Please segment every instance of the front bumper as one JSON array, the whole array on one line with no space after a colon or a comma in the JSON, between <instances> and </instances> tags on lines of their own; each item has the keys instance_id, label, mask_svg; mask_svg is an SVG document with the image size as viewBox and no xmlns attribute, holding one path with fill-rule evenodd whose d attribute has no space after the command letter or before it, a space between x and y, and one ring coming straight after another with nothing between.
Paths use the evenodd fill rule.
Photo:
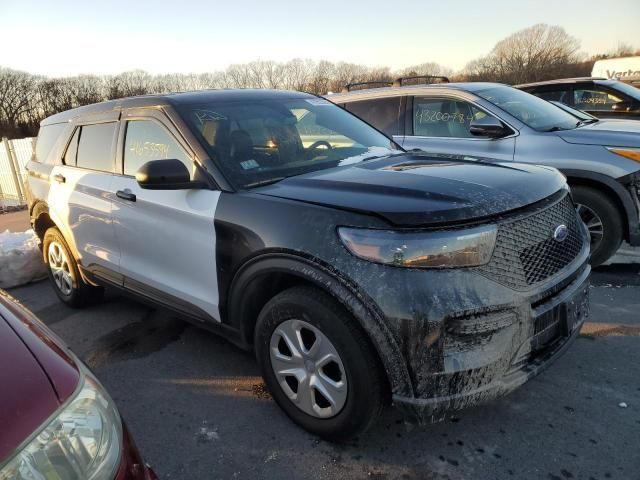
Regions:
<instances>
[{"instance_id":1,"label":"front bumper","mask_svg":"<svg viewBox=\"0 0 640 480\"><path fill-rule=\"evenodd\" d=\"M146 465L143 461L131 436L125 424L123 422L123 441L121 459L120 465L116 474L115 480L158 480L157 476L150 466Z\"/></svg>"},{"instance_id":2,"label":"front bumper","mask_svg":"<svg viewBox=\"0 0 640 480\"><path fill-rule=\"evenodd\" d=\"M552 295L518 310L517 321L509 323L505 315L485 315L493 329L487 336L491 338L483 342L476 332L465 332L475 334L475 347L466 350L454 342L449 342L449 359L444 361L444 372L426 375L422 382L423 387L417 396L393 395L394 405L410 418L421 423L427 423L441 420L457 410L484 403L509 393L543 370L564 353L577 336L589 312L588 296L590 267L586 264L577 276L566 286Z\"/></svg>"}]
</instances>

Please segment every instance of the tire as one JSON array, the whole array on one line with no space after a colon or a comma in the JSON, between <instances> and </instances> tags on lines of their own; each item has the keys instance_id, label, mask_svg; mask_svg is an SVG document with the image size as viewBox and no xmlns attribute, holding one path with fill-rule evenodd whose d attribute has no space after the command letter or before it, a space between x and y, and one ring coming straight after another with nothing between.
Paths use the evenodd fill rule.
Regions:
<instances>
[{"instance_id":1,"label":"tire","mask_svg":"<svg viewBox=\"0 0 640 480\"><path fill-rule=\"evenodd\" d=\"M593 267L599 266L611 257L618 249L622 243L624 223L622 216L613 200L596 188L584 186L572 186L572 193L573 199L578 208L578 212L590 231L592 249L590 262Z\"/></svg>"},{"instance_id":2,"label":"tire","mask_svg":"<svg viewBox=\"0 0 640 480\"><path fill-rule=\"evenodd\" d=\"M90 285L84 282L80 274L77 263L61 233L56 227L51 227L45 233L43 240L43 257L52 286L59 299L70 307L79 308L98 302L103 298L104 288Z\"/></svg>"},{"instance_id":3,"label":"tire","mask_svg":"<svg viewBox=\"0 0 640 480\"><path fill-rule=\"evenodd\" d=\"M266 384L277 403L294 422L311 433L330 441L344 441L366 430L376 421L383 409L386 381L381 364L367 336L349 313L331 296L314 287L293 287L278 294L264 306L258 317L254 338L257 358ZM292 374L284 379L276 374L274 367L285 365L280 358L285 358L285 363L296 360L293 351L302 352L303 361L296 371L332 396L333 404L314 387L305 388L306 380L299 382ZM290 333L299 327L297 338L293 335L287 336L295 342L291 350L282 334ZM310 391L316 393L311 401L314 410L310 415L309 396L304 393ZM318 354L318 358L330 358L327 362L317 361L313 354ZM309 360L316 364L307 368ZM342 388L328 388L340 384Z\"/></svg>"}]
</instances>

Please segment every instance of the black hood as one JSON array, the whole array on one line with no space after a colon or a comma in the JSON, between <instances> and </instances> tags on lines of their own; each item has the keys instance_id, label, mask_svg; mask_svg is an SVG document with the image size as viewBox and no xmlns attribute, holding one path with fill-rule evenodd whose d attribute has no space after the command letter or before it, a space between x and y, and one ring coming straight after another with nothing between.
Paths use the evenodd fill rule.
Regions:
<instances>
[{"instance_id":1,"label":"black hood","mask_svg":"<svg viewBox=\"0 0 640 480\"><path fill-rule=\"evenodd\" d=\"M377 160L371 160L348 166L338 167L288 178L272 185L255 189L255 193L307 202L337 208L378 215L397 226L424 226L455 222L464 222L507 212L536 202L553 194L565 186L565 178L554 168L513 163L481 162L458 156L432 156L407 153Z\"/></svg>"}]
</instances>

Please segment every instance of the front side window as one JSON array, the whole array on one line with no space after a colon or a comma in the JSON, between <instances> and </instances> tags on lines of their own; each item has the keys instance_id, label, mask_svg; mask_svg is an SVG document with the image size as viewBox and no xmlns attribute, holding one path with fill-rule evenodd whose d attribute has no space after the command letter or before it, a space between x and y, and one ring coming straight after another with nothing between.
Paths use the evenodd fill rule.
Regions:
<instances>
[{"instance_id":1,"label":"front side window","mask_svg":"<svg viewBox=\"0 0 640 480\"><path fill-rule=\"evenodd\" d=\"M247 101L223 101L200 104L184 104L177 107L180 113L207 150L212 158L235 188L244 189L275 182L287 177L338 166L347 165L397 152L400 148L382 134L356 117L324 99L309 97L305 98L285 98Z\"/></svg>"},{"instance_id":2,"label":"front side window","mask_svg":"<svg viewBox=\"0 0 640 480\"><path fill-rule=\"evenodd\" d=\"M574 90L574 106L580 110L597 111L611 111L614 104L615 104L624 100L621 96L617 96L610 92L595 88L582 88Z\"/></svg>"},{"instance_id":3,"label":"front side window","mask_svg":"<svg viewBox=\"0 0 640 480\"><path fill-rule=\"evenodd\" d=\"M475 91L474 93L516 118L528 126L538 131L547 131L566 130L575 128L577 123L575 117L557 106L536 96L508 86L497 86Z\"/></svg>"},{"instance_id":4,"label":"front side window","mask_svg":"<svg viewBox=\"0 0 640 480\"><path fill-rule=\"evenodd\" d=\"M470 125L472 121L487 116L487 114L468 102L453 99L422 97L414 97L413 120L414 136L436 137L469 138L475 137L470 132Z\"/></svg>"},{"instance_id":5,"label":"front side window","mask_svg":"<svg viewBox=\"0 0 640 480\"><path fill-rule=\"evenodd\" d=\"M143 164L153 160L176 159L182 161L190 172L193 170L193 163L189 156L171 134L163 127L159 124L151 120L133 120L127 122L124 150L124 174L134 176L138 170Z\"/></svg>"},{"instance_id":6,"label":"front side window","mask_svg":"<svg viewBox=\"0 0 640 480\"><path fill-rule=\"evenodd\" d=\"M113 172L114 159L113 146L117 123L113 122L89 125L85 125L81 127L77 154L77 167L106 172Z\"/></svg>"},{"instance_id":7,"label":"front side window","mask_svg":"<svg viewBox=\"0 0 640 480\"><path fill-rule=\"evenodd\" d=\"M391 136L400 134L400 125L399 118L401 97L394 97L366 100L358 101L347 103L345 108L349 111L386 134Z\"/></svg>"}]
</instances>

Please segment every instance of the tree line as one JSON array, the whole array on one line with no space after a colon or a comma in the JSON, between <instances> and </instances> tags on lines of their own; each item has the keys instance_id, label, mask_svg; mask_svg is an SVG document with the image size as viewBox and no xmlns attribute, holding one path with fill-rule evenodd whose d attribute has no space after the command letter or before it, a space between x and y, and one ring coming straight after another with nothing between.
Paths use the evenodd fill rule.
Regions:
<instances>
[{"instance_id":1,"label":"tree line","mask_svg":"<svg viewBox=\"0 0 640 480\"><path fill-rule=\"evenodd\" d=\"M352 63L321 60L295 59L285 62L262 60L230 65L226 70L199 74L187 74L177 73L153 75L141 70L124 72L117 75L80 75L71 77L51 78L0 67L0 136L15 138L36 135L40 120L55 113L91 103L137 95L220 88L266 88L305 91L317 94L340 91L345 84L363 82L388 82L400 76L427 75L445 75L459 81L496 81L510 84L571 76L589 75L594 60L602 58L640 54L627 45L620 45L616 51L588 58L579 53L579 41L565 32L561 27L539 24L517 32L498 42L488 55L470 62L462 71L455 74L450 68L431 62L418 64L394 72L389 67L373 67Z\"/></svg>"}]
</instances>

